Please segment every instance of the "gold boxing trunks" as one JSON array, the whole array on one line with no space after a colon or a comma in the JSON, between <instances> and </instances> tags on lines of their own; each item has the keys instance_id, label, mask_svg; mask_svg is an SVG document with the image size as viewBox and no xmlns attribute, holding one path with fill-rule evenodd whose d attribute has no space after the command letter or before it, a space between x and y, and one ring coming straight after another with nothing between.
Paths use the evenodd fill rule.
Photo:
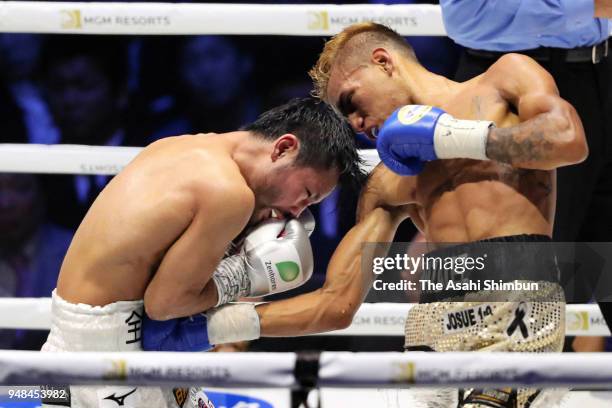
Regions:
<instances>
[{"instance_id":1,"label":"gold boxing trunks","mask_svg":"<svg viewBox=\"0 0 612 408\"><path fill-rule=\"evenodd\" d=\"M538 290L502 290L498 289L463 291L455 293L449 290L421 294L421 303L410 310L407 317L405 331L405 346L407 350L454 351L561 352L565 336L565 296L558 282L558 268L548 237L522 235L464 244L431 252L425 256L449 257L486 255L488 265L479 273L463 274L459 276L438 271L423 271L421 278L443 283L446 289L448 280L471 281L480 281L480 287L486 287L482 282L486 279L507 282L517 282L530 285L514 285L520 287L532 287ZM522 388L517 390L504 389L460 390L458 407L534 407L540 393L537 389Z\"/></svg>"}]
</instances>

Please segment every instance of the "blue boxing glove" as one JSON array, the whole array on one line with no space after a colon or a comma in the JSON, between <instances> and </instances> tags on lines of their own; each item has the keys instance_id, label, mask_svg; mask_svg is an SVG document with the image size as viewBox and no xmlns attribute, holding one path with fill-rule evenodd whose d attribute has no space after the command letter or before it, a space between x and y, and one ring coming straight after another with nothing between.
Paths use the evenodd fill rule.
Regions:
<instances>
[{"instance_id":1,"label":"blue boxing glove","mask_svg":"<svg viewBox=\"0 0 612 408\"><path fill-rule=\"evenodd\" d=\"M162 321L152 320L145 314L142 326L142 348L146 351L206 351L211 349L213 345L209 343L207 315L199 314L193 316Z\"/></svg>"},{"instance_id":2,"label":"blue boxing glove","mask_svg":"<svg viewBox=\"0 0 612 408\"><path fill-rule=\"evenodd\" d=\"M393 113L384 123L378 131L377 142L377 148L380 158L387 167L396 173L402 175L416 175L421 172L426 162L437 159L466 158L481 160L487 160L486 153L486 143L489 132L494 123L490 121L464 120L456 119L439 108L423 105L406 105Z\"/></svg>"}]
</instances>

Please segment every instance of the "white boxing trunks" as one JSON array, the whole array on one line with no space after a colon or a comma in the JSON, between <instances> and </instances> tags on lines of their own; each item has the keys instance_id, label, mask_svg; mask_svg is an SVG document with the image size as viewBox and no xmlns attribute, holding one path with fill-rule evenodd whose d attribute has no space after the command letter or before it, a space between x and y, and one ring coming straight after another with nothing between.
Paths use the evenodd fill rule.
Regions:
<instances>
[{"instance_id":1,"label":"white boxing trunks","mask_svg":"<svg viewBox=\"0 0 612 408\"><path fill-rule=\"evenodd\" d=\"M84 351L141 351L141 325L144 309L142 300L117 302L103 306L92 306L85 304L73 304L64 300L54 291L52 295L52 321L50 335L40 351L47 352ZM118 406L129 408L169 408L178 406L171 389L163 390L157 387L109 386L70 386L70 399L43 401L43 407L70 406L74 408L114 408Z\"/></svg>"}]
</instances>

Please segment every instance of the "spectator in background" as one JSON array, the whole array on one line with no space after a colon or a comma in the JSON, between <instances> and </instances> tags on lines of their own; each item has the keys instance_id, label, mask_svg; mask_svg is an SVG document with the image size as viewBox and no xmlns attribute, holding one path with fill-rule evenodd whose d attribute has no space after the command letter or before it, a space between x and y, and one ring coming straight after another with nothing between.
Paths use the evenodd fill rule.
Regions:
<instances>
[{"instance_id":1,"label":"spectator in background","mask_svg":"<svg viewBox=\"0 0 612 408\"><path fill-rule=\"evenodd\" d=\"M48 108L38 84L37 75L42 39L42 35L30 34L0 33L0 75L6 87L7 95L11 100L7 102L16 108L13 119L22 123L25 138L14 138L13 141L35 143L57 143L59 138L58 132L54 125Z\"/></svg>"},{"instance_id":2,"label":"spectator in background","mask_svg":"<svg viewBox=\"0 0 612 408\"><path fill-rule=\"evenodd\" d=\"M60 131L60 143L115 146L131 146L142 144L126 130L124 117L128 98L126 84L127 71L126 44L122 39L103 36L62 36L52 36L43 48L42 73L45 93L55 121ZM93 176L77 175L64 176L54 175L45 178L45 188L47 192L50 219L74 231L79 224L92 202L109 180L108 176L97 175Z\"/></svg>"},{"instance_id":3,"label":"spectator in background","mask_svg":"<svg viewBox=\"0 0 612 408\"><path fill-rule=\"evenodd\" d=\"M25 124L23 118L23 113L15 100L7 84L0 79L0 143L26 143L28 140L28 136Z\"/></svg>"},{"instance_id":4,"label":"spectator in background","mask_svg":"<svg viewBox=\"0 0 612 408\"><path fill-rule=\"evenodd\" d=\"M170 108L170 112L152 112L153 117L159 114L170 118L163 123L152 133L150 141L171 135L210 132L222 133L235 129L256 119L260 111L260 103L253 86L252 73L253 65L251 57L232 38L221 36L187 36L179 47L178 64L177 68L178 76L177 93L172 104L163 108Z\"/></svg>"},{"instance_id":5,"label":"spectator in background","mask_svg":"<svg viewBox=\"0 0 612 408\"><path fill-rule=\"evenodd\" d=\"M26 174L0 174L0 248L0 297L49 297L56 284L61 264L72 237L70 232L44 220L44 198L38 180L35 176ZM2 330L0 336L0 348L12 348L39 349L47 338L47 332L33 331L16 331Z\"/></svg>"},{"instance_id":6,"label":"spectator in background","mask_svg":"<svg viewBox=\"0 0 612 408\"><path fill-rule=\"evenodd\" d=\"M28 143L28 133L24 119L24 114L15 97L12 87L12 83L15 77L19 75L19 71L23 64L18 62L24 57L18 53L20 47L15 47L13 43L9 40L12 34L0 34L0 142L5 143Z\"/></svg>"},{"instance_id":7,"label":"spectator in background","mask_svg":"<svg viewBox=\"0 0 612 408\"><path fill-rule=\"evenodd\" d=\"M581 164L557 169L557 204L553 238L558 241L612 241L612 135L609 121L612 67L608 53L609 21L595 16L595 9L600 0L553 0L545 1L517 0L492 1L482 0L441 0L442 13L448 36L459 44L467 47L461 58L455 79L459 81L467 80L481 74L504 53L517 52L530 56L547 69L555 80L561 96L575 107L582 120L590 151L589 157ZM612 325L612 303L599 303L609 327ZM587 283L577 281L576 291L584 292L582 303L589 300L589 288L580 287ZM563 279L566 284L573 279L573 271L565 269ZM577 300L577 295L572 293L567 299Z\"/></svg>"}]
</instances>

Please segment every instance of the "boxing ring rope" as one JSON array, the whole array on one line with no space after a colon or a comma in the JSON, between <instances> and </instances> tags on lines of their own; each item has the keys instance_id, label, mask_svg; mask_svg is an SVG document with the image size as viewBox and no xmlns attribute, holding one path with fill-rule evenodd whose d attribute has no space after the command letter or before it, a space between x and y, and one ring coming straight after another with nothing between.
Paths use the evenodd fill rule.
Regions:
<instances>
[{"instance_id":1,"label":"boxing ring rope","mask_svg":"<svg viewBox=\"0 0 612 408\"><path fill-rule=\"evenodd\" d=\"M31 144L0 144L0 172L13 173L81 174L91 174L112 175L116 174L124 168L143 148L137 147L105 146L71 145L63 144L53 145ZM369 171L380 162L376 149L361 149L360 155L364 162L364 171Z\"/></svg>"},{"instance_id":2,"label":"boxing ring rope","mask_svg":"<svg viewBox=\"0 0 612 408\"><path fill-rule=\"evenodd\" d=\"M84 352L42 353L31 351L0 350L0 384L22 385L39 384L55 385L68 384L173 385L195 385L207 387L296 387L307 384L323 387L338 387L357 386L361 388L375 387L401 388L411 386L445 386L474 387L492 385L497 387L508 386L569 387L610 388L612 384L612 353L571 354L549 353L492 353L462 352L436 353L414 352L323 352L319 354L271 353L178 353L156 352L153 359L151 352Z\"/></svg>"},{"instance_id":3,"label":"boxing ring rope","mask_svg":"<svg viewBox=\"0 0 612 408\"><path fill-rule=\"evenodd\" d=\"M50 33L63 34L177 35L196 35L200 34L221 35L276 35L299 36L329 36L337 33L350 24L367 21L385 24L404 36L433 36L446 35L439 6L424 4L391 5L375 4L349 5L317 4L302 5L288 4L208 4L136 2L132 3L89 2L0 1L0 32Z\"/></svg>"},{"instance_id":4,"label":"boxing ring rope","mask_svg":"<svg viewBox=\"0 0 612 408\"><path fill-rule=\"evenodd\" d=\"M440 7L436 5L342 5L320 4L303 5L283 4L268 5L256 4L199 4L177 3L47 2L35 2L6 1L0 3L0 32L147 35L208 34L322 36L333 35L354 22L372 21L388 25L403 35L446 35L442 21Z\"/></svg>"},{"instance_id":5,"label":"boxing ring rope","mask_svg":"<svg viewBox=\"0 0 612 408\"><path fill-rule=\"evenodd\" d=\"M321 335L372 336L403 336L405 320L408 312L414 305L399 303L367 303L362 305L356 314L351 325L346 329L319 334ZM0 298L0 328L25 329L49 329L51 325L51 298ZM575 336L609 336L610 333L597 304L567 304L566 309L566 335Z\"/></svg>"}]
</instances>

